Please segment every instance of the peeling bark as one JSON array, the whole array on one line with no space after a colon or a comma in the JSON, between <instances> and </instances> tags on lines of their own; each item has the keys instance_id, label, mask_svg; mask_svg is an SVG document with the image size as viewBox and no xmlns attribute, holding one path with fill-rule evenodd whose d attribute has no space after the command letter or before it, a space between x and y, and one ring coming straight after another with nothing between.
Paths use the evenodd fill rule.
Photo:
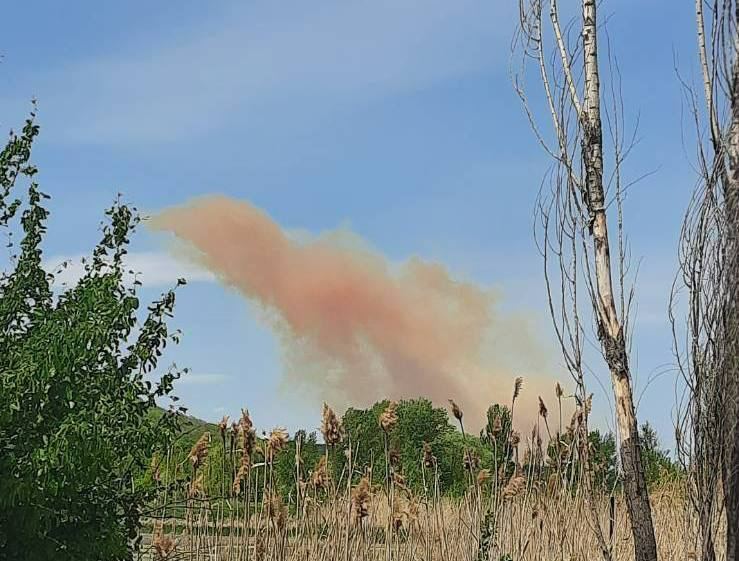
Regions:
<instances>
[{"instance_id":1,"label":"peeling bark","mask_svg":"<svg viewBox=\"0 0 739 561\"><path fill-rule=\"evenodd\" d=\"M596 308L598 317L599 337L611 375L616 407L616 414L621 440L620 452L624 479L624 488L627 506L630 515L636 561L657 561L657 550L651 508L642 461L625 340L614 297L603 175L602 126L600 112L600 86L598 62L596 0L583 0L583 34L585 93L582 120L583 133L582 150L585 170L584 201L590 215L590 228L593 242L597 297Z\"/></svg>"}]
</instances>

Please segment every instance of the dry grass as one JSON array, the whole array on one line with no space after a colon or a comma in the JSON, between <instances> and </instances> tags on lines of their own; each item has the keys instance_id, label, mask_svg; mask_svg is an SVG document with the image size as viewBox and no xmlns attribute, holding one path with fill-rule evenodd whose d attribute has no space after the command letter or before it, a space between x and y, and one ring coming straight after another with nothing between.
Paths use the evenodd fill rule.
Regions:
<instances>
[{"instance_id":1,"label":"dry grass","mask_svg":"<svg viewBox=\"0 0 739 561\"><path fill-rule=\"evenodd\" d=\"M391 558L397 560L434 560L465 561L477 559L481 523L486 512L480 507L493 497L481 497L474 492L459 500L427 500L422 497L401 497L396 503L392 518L385 492L371 494L366 481L357 486L348 503L338 498L319 504L312 501L300 515L288 514L284 505L269 497L245 524L242 516L229 515L233 505L204 501L190 508L194 520L188 524L172 519L160 521L151 547L144 547L153 559L237 560L248 559L281 560L387 560L386 537L391 545ZM515 560L593 560L602 558L584 499L564 493L527 488L519 494L500 503L495 511L495 539L488 558L498 560L508 555ZM684 499L678 487L653 493L653 504L660 560L692 559L693 547L686 528ZM633 547L624 503L617 499L612 543L614 560L633 560ZM601 497L598 509L604 528L609 526L609 498ZM157 540L169 545L169 556L157 555Z\"/></svg>"},{"instance_id":2,"label":"dry grass","mask_svg":"<svg viewBox=\"0 0 739 561\"><path fill-rule=\"evenodd\" d=\"M200 439L184 462L169 470L169 457L156 464L156 483L163 490L153 509L143 547L144 559L205 561L334 561L487 561L604 560L604 547L614 560L633 560L633 544L625 505L619 494L588 490L588 472L569 477L542 454L541 440L535 432L522 452L525 468L517 462L511 474L499 469L480 469L466 451L462 460L469 472L468 487L463 497L456 499L440 496L437 462L427 445L417 452L423 468L425 492L415 493L407 487L402 473L396 471L387 447L387 437L397 421L394 403L381 416L379 429L385 434L385 465L369 467L385 475L383 486L373 486L366 470L353 467L351 454L338 482L331 479L330 449L310 471L303 468L298 444L296 462L297 496L280 497L274 486L273 459L283 451L288 437L283 429L273 430L262 446L263 463L252 462L258 447L247 411L232 429L234 445L230 447L229 469L210 458L208 435ZM653 490L652 499L659 554L662 560L694 560L696 530L682 484L678 482ZM325 405L321 430L336 450L344 436L337 416ZM222 470L221 489L207 489L206 470ZM519 437L508 439L518 455ZM453 407L455 417L461 424L462 412ZM226 427L225 418L221 429L224 446ZM570 429L575 436L579 429L572 424Z\"/></svg>"}]
</instances>

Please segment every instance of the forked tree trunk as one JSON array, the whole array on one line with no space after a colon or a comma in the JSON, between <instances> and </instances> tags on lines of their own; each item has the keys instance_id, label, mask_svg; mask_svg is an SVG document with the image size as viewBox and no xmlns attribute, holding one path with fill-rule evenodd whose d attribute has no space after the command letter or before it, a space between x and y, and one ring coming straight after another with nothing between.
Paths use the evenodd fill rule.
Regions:
<instances>
[{"instance_id":1,"label":"forked tree trunk","mask_svg":"<svg viewBox=\"0 0 739 561\"><path fill-rule=\"evenodd\" d=\"M605 195L603 181L603 154L597 38L596 0L583 0L583 36L585 89L582 120L583 136L582 149L585 171L585 183L583 196L590 214L590 227L593 240L597 297L596 308L599 337L611 375L616 407L616 414L621 443L620 452L624 478L624 491L633 534L636 561L657 561L657 551L650 503L642 461L626 346L622 324L617 311L613 288Z\"/></svg>"}]
</instances>

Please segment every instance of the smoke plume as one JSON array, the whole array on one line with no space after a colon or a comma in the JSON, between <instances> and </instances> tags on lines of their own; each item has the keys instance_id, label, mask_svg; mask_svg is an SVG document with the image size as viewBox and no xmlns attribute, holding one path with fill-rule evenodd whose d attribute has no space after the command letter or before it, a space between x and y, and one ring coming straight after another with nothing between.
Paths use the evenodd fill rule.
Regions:
<instances>
[{"instance_id":1,"label":"smoke plume","mask_svg":"<svg viewBox=\"0 0 739 561\"><path fill-rule=\"evenodd\" d=\"M268 323L279 338L284 355L284 386L328 401L335 406L367 406L379 399L425 396L441 406L451 397L463 408L470 427L482 426L486 408L493 402L510 403L514 377L521 375L526 378L522 404L516 404L516 414L534 420L538 393L552 394L554 382L543 374L551 371L548 356L534 333L532 321L526 316L496 312L500 297L495 291L453 278L442 265L413 258L394 266L347 231L335 231L307 240L297 240L263 212L248 203L219 196L200 199L185 206L169 208L149 221L152 229L170 232L193 248L192 258L217 275L220 280L260 306Z\"/></svg>"}]
</instances>

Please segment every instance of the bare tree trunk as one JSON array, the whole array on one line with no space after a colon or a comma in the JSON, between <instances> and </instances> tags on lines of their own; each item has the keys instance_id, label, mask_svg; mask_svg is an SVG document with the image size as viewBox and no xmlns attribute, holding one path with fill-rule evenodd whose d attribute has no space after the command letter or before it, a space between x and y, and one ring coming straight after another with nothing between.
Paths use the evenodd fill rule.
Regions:
<instances>
[{"instance_id":1,"label":"bare tree trunk","mask_svg":"<svg viewBox=\"0 0 739 561\"><path fill-rule=\"evenodd\" d=\"M603 177L602 129L600 111L600 84L598 64L596 0L583 0L583 34L585 77L585 97L583 123L583 155L585 170L586 205L589 210L594 251L597 302L596 306L599 337L610 372L616 404L616 414L621 442L620 452L624 477L624 487L627 506L630 516L635 549L635 560L640 561L653 561L658 559L650 503L642 461L625 340L614 297L611 267L611 260Z\"/></svg>"},{"instance_id":2,"label":"bare tree trunk","mask_svg":"<svg viewBox=\"0 0 739 561\"><path fill-rule=\"evenodd\" d=\"M684 420L678 426L678 448L690 473L692 505L699 518L701 557L702 561L715 561L720 513L726 513L726 561L739 561L739 240L739 47L739 5L736 0L695 0L698 46L707 114L702 118L690 85L686 87L696 125L698 161L702 180L694 195L683 225L681 255L682 284L689 292L687 343L682 349L674 330L676 357L690 394ZM709 125L710 144L702 140L704 121Z\"/></svg>"},{"instance_id":3,"label":"bare tree trunk","mask_svg":"<svg viewBox=\"0 0 739 561\"><path fill-rule=\"evenodd\" d=\"M739 561L739 301L739 206L739 59L736 52L736 46L739 40L735 35L731 91L731 122L729 132L729 171L724 196L725 203L727 247L725 261L727 273L726 278L726 295L725 302L726 310L723 345L723 372L727 394L727 439L725 448L726 460L724 467L724 489L726 504L727 528L727 561ZM735 8L735 23L739 25L739 4Z\"/></svg>"},{"instance_id":4,"label":"bare tree trunk","mask_svg":"<svg viewBox=\"0 0 739 561\"><path fill-rule=\"evenodd\" d=\"M577 304L578 263L585 267L585 279L603 356L609 369L616 405L625 496L631 522L636 561L657 561L657 552L651 508L641 456L626 342L627 312L624 296L624 255L622 245L620 169L622 157L619 141L614 139L616 197L619 214L618 231L619 247L618 258L620 310L614 290L604 175L604 154L601 112L601 92L597 35L597 0L582 0L582 52L577 45L569 48L560 26L556 0L548 0L553 37L559 57L558 64L552 64L544 52L544 35L542 31L542 0L519 0L521 9L521 31L524 41L524 58L536 59L556 137L556 147L550 147L537 127L523 90L516 80L516 86L538 140L557 163L556 183L551 203L540 208L545 239L541 246L546 268L550 230L556 242L552 251L559 260L561 281L559 311L552 301L551 283L546 275L551 313L568 367L582 387L581 325ZM578 88L572 66L581 56L583 67L583 100L578 99ZM565 238L572 245L567 249L571 263L566 265L563 251ZM569 313L564 310L566 299L571 307ZM548 224L554 212L555 224Z\"/></svg>"}]
</instances>

